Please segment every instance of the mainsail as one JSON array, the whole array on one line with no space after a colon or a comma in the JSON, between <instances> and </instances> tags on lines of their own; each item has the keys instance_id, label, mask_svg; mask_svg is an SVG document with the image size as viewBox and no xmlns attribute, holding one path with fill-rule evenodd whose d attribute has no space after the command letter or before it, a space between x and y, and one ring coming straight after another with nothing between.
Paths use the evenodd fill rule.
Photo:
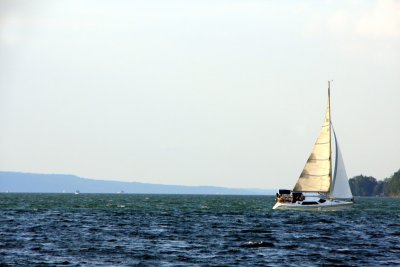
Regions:
<instances>
[{"instance_id":1,"label":"mainsail","mask_svg":"<svg viewBox=\"0 0 400 267\"><path fill-rule=\"evenodd\" d=\"M293 191L304 192L320 192L322 193L329 192L330 188L331 176L331 144L330 140L331 136L330 131L331 127L330 120L330 106L328 100L328 106L323 125L319 135L311 153L299 178L293 190Z\"/></svg>"},{"instance_id":2,"label":"mainsail","mask_svg":"<svg viewBox=\"0 0 400 267\"><path fill-rule=\"evenodd\" d=\"M332 128L334 135L336 152L335 163L334 173L331 191L331 194L330 194L332 198L338 198L349 199L353 197L352 194L351 190L349 185L348 178L345 168L344 163L341 152L339 146L335 131Z\"/></svg>"},{"instance_id":3,"label":"mainsail","mask_svg":"<svg viewBox=\"0 0 400 267\"><path fill-rule=\"evenodd\" d=\"M299 178L293 190L299 192L309 192L328 193L331 198L352 198L352 195L342 157L336 136L336 134L331 123L330 108L330 89L328 86L328 105L323 126L311 153ZM335 146L335 161L334 174L332 178L332 154L331 143L332 145L331 131L333 131Z\"/></svg>"}]
</instances>

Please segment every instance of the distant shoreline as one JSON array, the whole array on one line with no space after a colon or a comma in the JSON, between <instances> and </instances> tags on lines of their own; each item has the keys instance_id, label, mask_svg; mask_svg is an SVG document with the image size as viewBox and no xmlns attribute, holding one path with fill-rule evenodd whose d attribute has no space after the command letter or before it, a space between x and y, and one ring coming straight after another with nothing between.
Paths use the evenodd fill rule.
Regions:
<instances>
[{"instance_id":1,"label":"distant shoreline","mask_svg":"<svg viewBox=\"0 0 400 267\"><path fill-rule=\"evenodd\" d=\"M107 193L85 192L81 192L80 194L75 197L79 197L79 195L97 195L95 194L102 195L122 195L120 196L127 195L156 195L175 196L173 195L179 196L183 195L192 196L255 196L253 197L260 196L270 197L274 197L276 196L272 194L266 195L268 194L247 194L249 195L243 194L214 194L186 193L122 193L124 194L116 193ZM5 194L3 195L10 194L45 194L70 195L77 195L73 192L20 192L0 192L0 194Z\"/></svg>"},{"instance_id":2,"label":"distant shoreline","mask_svg":"<svg viewBox=\"0 0 400 267\"><path fill-rule=\"evenodd\" d=\"M84 178L73 175L55 174L44 174L0 171L0 192L41 193L73 193L78 191L82 194L91 193L100 193L117 194L122 191L126 194L182 194L189 195L193 194L198 195L274 195L276 190L267 189L230 188L213 186L194 186L154 184L138 182L128 182L109 180L100 180Z\"/></svg>"}]
</instances>

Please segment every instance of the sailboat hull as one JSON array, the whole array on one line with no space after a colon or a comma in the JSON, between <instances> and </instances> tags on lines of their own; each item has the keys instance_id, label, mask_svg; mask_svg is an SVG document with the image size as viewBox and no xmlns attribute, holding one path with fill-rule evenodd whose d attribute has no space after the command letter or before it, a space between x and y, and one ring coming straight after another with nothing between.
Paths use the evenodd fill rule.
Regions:
<instances>
[{"instance_id":1,"label":"sailboat hull","mask_svg":"<svg viewBox=\"0 0 400 267\"><path fill-rule=\"evenodd\" d=\"M321 203L317 202L312 204L309 204L312 202L306 201L297 201L296 203L282 202L284 203L277 202L273 207L274 210L311 210L319 211L320 210L337 210L346 209L350 207L352 207L353 202L340 200L326 200L325 202Z\"/></svg>"}]
</instances>

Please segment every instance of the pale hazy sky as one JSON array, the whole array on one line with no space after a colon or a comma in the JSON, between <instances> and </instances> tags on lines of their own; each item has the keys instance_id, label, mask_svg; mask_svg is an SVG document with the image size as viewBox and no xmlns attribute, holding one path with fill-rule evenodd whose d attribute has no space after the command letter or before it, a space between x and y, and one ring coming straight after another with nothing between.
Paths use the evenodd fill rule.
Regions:
<instances>
[{"instance_id":1,"label":"pale hazy sky","mask_svg":"<svg viewBox=\"0 0 400 267\"><path fill-rule=\"evenodd\" d=\"M57 0L41 1L0 0L0 170L30 172L75 174L83 177L172 184L225 186L229 187L292 188L305 164L323 122L327 96L327 80L333 79L332 92L332 116L349 177L363 173L382 179L400 169L400 1L226 1L222 0L142 1Z\"/></svg>"}]
</instances>

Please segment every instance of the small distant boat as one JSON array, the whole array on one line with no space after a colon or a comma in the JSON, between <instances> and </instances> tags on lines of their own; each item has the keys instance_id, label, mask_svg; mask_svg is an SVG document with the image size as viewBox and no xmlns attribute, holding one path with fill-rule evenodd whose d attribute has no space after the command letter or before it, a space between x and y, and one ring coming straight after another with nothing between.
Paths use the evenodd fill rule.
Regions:
<instances>
[{"instance_id":1,"label":"small distant boat","mask_svg":"<svg viewBox=\"0 0 400 267\"><path fill-rule=\"evenodd\" d=\"M272 209L316 210L329 209L338 209L349 206L353 204L353 198L349 184L343 160L335 132L331 120L330 91L330 82L328 82L328 105L323 126L311 153L299 178L293 190L280 189L276 196L276 203ZM332 165L332 152L334 152L335 158L334 168ZM332 150L332 132L335 144Z\"/></svg>"},{"instance_id":2,"label":"small distant boat","mask_svg":"<svg viewBox=\"0 0 400 267\"><path fill-rule=\"evenodd\" d=\"M77 195L81 194L80 193L79 189L78 191L77 189L74 194Z\"/></svg>"}]
</instances>

